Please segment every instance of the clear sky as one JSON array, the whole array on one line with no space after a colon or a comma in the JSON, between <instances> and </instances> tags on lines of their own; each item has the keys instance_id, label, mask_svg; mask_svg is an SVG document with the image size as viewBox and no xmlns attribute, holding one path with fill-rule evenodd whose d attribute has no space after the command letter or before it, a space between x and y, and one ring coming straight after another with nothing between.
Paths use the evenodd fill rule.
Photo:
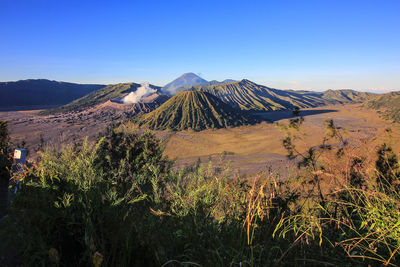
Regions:
<instances>
[{"instance_id":1,"label":"clear sky","mask_svg":"<svg viewBox=\"0 0 400 267\"><path fill-rule=\"evenodd\" d=\"M0 0L0 82L31 78L43 78L65 81L91 83L143 82L148 81L157 85L163 85L186 72L200 73L207 80L239 79L246 78L261 84L277 88L324 90L330 88L351 88L360 90L400 90L400 0L298 0L254 1L250 0L208 1L172 0L144 1L32 0Z\"/></svg>"}]
</instances>

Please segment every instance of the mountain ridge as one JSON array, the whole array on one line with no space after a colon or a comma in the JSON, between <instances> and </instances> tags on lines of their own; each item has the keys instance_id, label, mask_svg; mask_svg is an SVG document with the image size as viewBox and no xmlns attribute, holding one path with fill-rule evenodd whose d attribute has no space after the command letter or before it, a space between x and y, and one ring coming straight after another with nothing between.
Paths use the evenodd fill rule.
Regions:
<instances>
[{"instance_id":1,"label":"mountain ridge","mask_svg":"<svg viewBox=\"0 0 400 267\"><path fill-rule=\"evenodd\" d=\"M25 106L63 105L106 86L101 84L82 84L42 79L28 79L16 81L0 82L0 107Z\"/></svg>"},{"instance_id":2,"label":"mountain ridge","mask_svg":"<svg viewBox=\"0 0 400 267\"><path fill-rule=\"evenodd\" d=\"M296 107L303 108L308 108L331 104L360 103L367 100L376 94L359 92L352 90L330 90L322 92L305 91L283 90L271 88L263 85L259 85L247 79L242 79L244 80L233 82L216 84L207 86L193 86L187 90L207 92L219 97L222 101L242 110L255 111L272 111L277 110L292 109Z\"/></svg>"}]
</instances>

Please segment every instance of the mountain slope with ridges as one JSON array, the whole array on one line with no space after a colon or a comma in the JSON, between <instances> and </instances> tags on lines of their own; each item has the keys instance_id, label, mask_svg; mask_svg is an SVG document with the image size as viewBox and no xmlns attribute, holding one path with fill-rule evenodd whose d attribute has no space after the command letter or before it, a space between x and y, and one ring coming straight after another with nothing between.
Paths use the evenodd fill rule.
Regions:
<instances>
[{"instance_id":1,"label":"mountain slope with ridges","mask_svg":"<svg viewBox=\"0 0 400 267\"><path fill-rule=\"evenodd\" d=\"M370 98L373 94L359 92L351 90L330 90L323 92L300 91L272 89L245 79L237 82L224 83L207 86L195 86L188 89L194 91L208 92L218 97L226 103L243 110L256 111L269 111L291 109L295 107L306 108L330 104L340 104L362 102Z\"/></svg>"},{"instance_id":2,"label":"mountain slope with ridges","mask_svg":"<svg viewBox=\"0 0 400 267\"><path fill-rule=\"evenodd\" d=\"M186 91L177 94L155 110L137 119L136 122L141 126L145 126L151 129L156 129L163 130L167 129L174 130L181 130L192 129L197 131L209 128L223 128L231 126L238 126L257 122L257 119L252 116L245 113L239 109L235 109L229 105L224 103L218 98L206 92Z\"/></svg>"}]
</instances>

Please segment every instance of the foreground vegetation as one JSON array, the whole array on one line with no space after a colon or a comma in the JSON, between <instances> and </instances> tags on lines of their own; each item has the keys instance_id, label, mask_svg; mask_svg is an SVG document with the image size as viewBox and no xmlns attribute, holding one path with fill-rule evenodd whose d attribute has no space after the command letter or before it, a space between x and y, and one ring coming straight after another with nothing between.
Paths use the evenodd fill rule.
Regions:
<instances>
[{"instance_id":1,"label":"foreground vegetation","mask_svg":"<svg viewBox=\"0 0 400 267\"><path fill-rule=\"evenodd\" d=\"M221 170L214 169L211 162L207 167L201 164L179 171L173 171L173 162L164 157L162 144L150 133L141 134L112 130L95 144L68 145L60 149L48 147L41 152L38 162L26 169L23 175L23 185L13 197L8 217L0 222L2 243L18 248L19 260L26 266L48 265L65 266L268 266L287 265L291 266L328 265L400 265L400 183L400 166L396 155L387 143L376 149L368 146L369 139L346 141L345 134L330 121L325 121L327 132L321 143L305 152L296 150L302 137L300 117L281 127L287 133L283 143L289 156L300 165L295 176L282 178L274 172L259 175L249 180L233 177L228 166Z\"/></svg>"}]
</instances>

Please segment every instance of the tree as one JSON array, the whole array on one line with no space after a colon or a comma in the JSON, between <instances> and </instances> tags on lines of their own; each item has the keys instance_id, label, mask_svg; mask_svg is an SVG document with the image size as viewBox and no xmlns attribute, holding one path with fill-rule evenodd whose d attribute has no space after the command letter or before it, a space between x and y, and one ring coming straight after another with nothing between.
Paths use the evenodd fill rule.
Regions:
<instances>
[{"instance_id":1,"label":"tree","mask_svg":"<svg viewBox=\"0 0 400 267\"><path fill-rule=\"evenodd\" d=\"M296 117L299 116L300 112L300 108L296 106L292 111L292 115Z\"/></svg>"}]
</instances>

